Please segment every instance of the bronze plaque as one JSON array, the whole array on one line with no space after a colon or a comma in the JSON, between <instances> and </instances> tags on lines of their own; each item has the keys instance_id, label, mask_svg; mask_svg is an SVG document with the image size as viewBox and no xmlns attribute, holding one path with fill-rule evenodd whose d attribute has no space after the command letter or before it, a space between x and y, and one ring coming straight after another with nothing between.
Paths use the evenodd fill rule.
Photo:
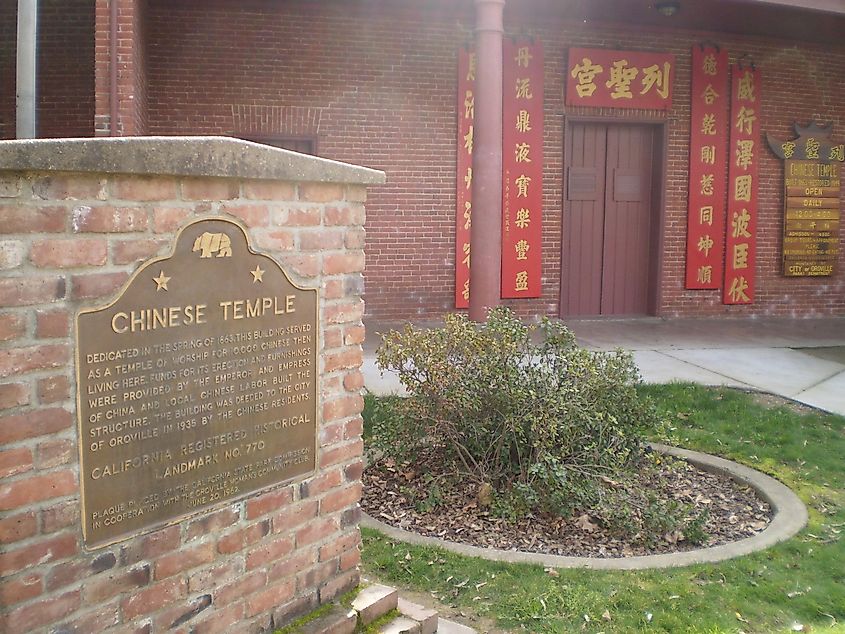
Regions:
<instances>
[{"instance_id":1,"label":"bronze plaque","mask_svg":"<svg viewBox=\"0 0 845 634\"><path fill-rule=\"evenodd\" d=\"M252 251L246 230L230 219L212 218L191 223L179 233L172 255L144 263L113 302L101 308L80 311L76 320L77 405L80 440L80 469L83 535L86 547L100 547L271 485L312 473L316 465L318 310L317 290L296 287L273 258Z\"/></svg>"},{"instance_id":2,"label":"bronze plaque","mask_svg":"<svg viewBox=\"0 0 845 634\"><path fill-rule=\"evenodd\" d=\"M798 138L784 142L769 135L768 140L770 147L777 156L784 160L784 185L785 211L783 233L783 275L788 276L828 276L834 274L834 265L838 256L841 179L842 169L845 158L845 146L831 140L831 126L815 124L804 126L796 124L795 129Z\"/></svg>"}]
</instances>

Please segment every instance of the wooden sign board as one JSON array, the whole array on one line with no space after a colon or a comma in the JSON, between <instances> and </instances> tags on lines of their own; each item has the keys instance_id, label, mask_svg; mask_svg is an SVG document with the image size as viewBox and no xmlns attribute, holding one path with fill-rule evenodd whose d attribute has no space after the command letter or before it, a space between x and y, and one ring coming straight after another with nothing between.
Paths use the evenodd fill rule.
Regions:
<instances>
[{"instance_id":1,"label":"wooden sign board","mask_svg":"<svg viewBox=\"0 0 845 634\"><path fill-rule=\"evenodd\" d=\"M456 201L455 302L455 308L468 308L470 289L472 195L472 156L474 127L476 58L474 52L461 47L458 56L457 150L456 190Z\"/></svg>"},{"instance_id":2,"label":"wooden sign board","mask_svg":"<svg viewBox=\"0 0 845 634\"><path fill-rule=\"evenodd\" d=\"M674 54L589 48L569 48L568 55L565 101L566 106L583 106L603 108L621 108L665 110L671 109L675 61Z\"/></svg>"},{"instance_id":3,"label":"wooden sign board","mask_svg":"<svg viewBox=\"0 0 845 634\"><path fill-rule=\"evenodd\" d=\"M785 210L783 236L783 274L788 277L809 276L828 276L833 274L839 250L839 230L842 168L845 161L845 145L830 141L830 126L814 124L804 127L796 125L797 140L781 141L768 136L769 147L784 161L784 192Z\"/></svg>"},{"instance_id":4,"label":"wooden sign board","mask_svg":"<svg viewBox=\"0 0 845 634\"><path fill-rule=\"evenodd\" d=\"M690 289L718 289L722 283L725 236L725 205L728 138L728 118L727 107L730 95L730 76L727 50L711 46L698 45L692 48L691 117L689 161L686 266L685 288Z\"/></svg>"},{"instance_id":5,"label":"wooden sign board","mask_svg":"<svg viewBox=\"0 0 845 634\"><path fill-rule=\"evenodd\" d=\"M538 41L506 39L503 45L503 171L501 298L539 298L542 292L543 149L544 129L543 110L544 76L543 48Z\"/></svg>"},{"instance_id":6,"label":"wooden sign board","mask_svg":"<svg viewBox=\"0 0 845 634\"><path fill-rule=\"evenodd\" d=\"M227 218L212 218L190 224L179 233L172 255L142 264L113 303L79 313L76 322L77 397L83 537L86 547L103 546L272 485L312 473L316 467L318 311L317 290L296 287L272 257L252 252L245 229Z\"/></svg>"}]
</instances>

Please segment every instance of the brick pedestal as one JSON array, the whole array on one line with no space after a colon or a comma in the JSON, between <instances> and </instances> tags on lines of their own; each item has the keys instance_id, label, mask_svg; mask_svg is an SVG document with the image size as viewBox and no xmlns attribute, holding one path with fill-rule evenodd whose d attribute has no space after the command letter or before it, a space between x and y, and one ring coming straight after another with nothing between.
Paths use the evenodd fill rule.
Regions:
<instances>
[{"instance_id":1,"label":"brick pedestal","mask_svg":"<svg viewBox=\"0 0 845 634\"><path fill-rule=\"evenodd\" d=\"M365 186L384 181L382 173L223 138L168 139L0 142L0 475L0 605L0 631L265 632L357 585L358 579L358 505L362 467L362 301ZM87 552L82 543L79 512L79 441L76 421L73 320L77 310L109 302L143 260L168 253L180 226L203 215L233 216L246 226L255 247L273 256L299 287L319 288L319 362L321 371L316 474L300 482L278 486L218 506L173 525L141 534L108 547Z\"/></svg>"}]
</instances>

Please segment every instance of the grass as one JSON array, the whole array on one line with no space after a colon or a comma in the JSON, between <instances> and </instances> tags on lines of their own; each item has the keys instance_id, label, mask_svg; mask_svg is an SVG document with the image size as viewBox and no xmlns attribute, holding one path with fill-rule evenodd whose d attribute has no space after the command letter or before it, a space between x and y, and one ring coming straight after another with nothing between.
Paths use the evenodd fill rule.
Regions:
<instances>
[{"instance_id":1,"label":"grass","mask_svg":"<svg viewBox=\"0 0 845 634\"><path fill-rule=\"evenodd\" d=\"M365 529L363 558L365 574L397 586L428 593L468 614L494 620L500 628L518 632L619 632L760 633L810 631L826 634L845 632L845 511L845 418L817 413L798 414L785 407L767 407L756 403L753 396L729 390L708 389L688 384L643 386L670 422L672 443L730 458L776 477L793 489L810 509L809 526L792 539L768 550L726 562L671 570L614 572L563 569L549 572L538 566L495 563L397 542Z\"/></svg>"}]
</instances>

